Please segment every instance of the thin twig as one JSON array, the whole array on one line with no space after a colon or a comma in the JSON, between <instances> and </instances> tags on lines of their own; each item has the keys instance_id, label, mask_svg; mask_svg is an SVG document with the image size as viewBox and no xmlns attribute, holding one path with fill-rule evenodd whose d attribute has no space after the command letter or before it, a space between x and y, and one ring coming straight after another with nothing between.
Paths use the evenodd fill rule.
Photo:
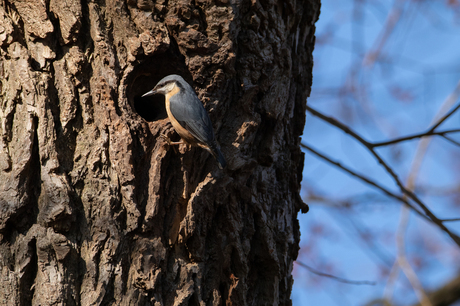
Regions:
<instances>
[{"instance_id":1,"label":"thin twig","mask_svg":"<svg viewBox=\"0 0 460 306\"><path fill-rule=\"evenodd\" d=\"M376 285L376 282L370 281L358 281L350 280L339 277L329 274L321 272L304 263L298 261L294 261L300 266L303 267L312 273L313 273L320 276L327 277L340 282L349 284L358 285Z\"/></svg>"},{"instance_id":2,"label":"thin twig","mask_svg":"<svg viewBox=\"0 0 460 306\"><path fill-rule=\"evenodd\" d=\"M397 243L397 262L399 266L409 281L414 291L422 306L432 306L432 305L422 285L415 272L408 261L405 252L405 233L407 229L409 216L409 209L405 206L401 206L401 215L396 237Z\"/></svg>"},{"instance_id":3,"label":"thin twig","mask_svg":"<svg viewBox=\"0 0 460 306\"><path fill-rule=\"evenodd\" d=\"M460 129L454 129L452 130L441 131L439 132L433 131L429 131L412 135L393 139L392 140L373 143L371 144L373 148L378 147L385 146L394 144L409 140L417 139L419 138L437 135L438 136L442 136L446 138L445 134L456 133L460 132Z\"/></svg>"},{"instance_id":4,"label":"thin twig","mask_svg":"<svg viewBox=\"0 0 460 306\"><path fill-rule=\"evenodd\" d=\"M370 185L380 190L388 196L397 200L407 205L422 217L429 221L431 220L428 217L418 210L409 202L402 197L393 193L389 190L372 180L360 174L359 174L335 161L323 154L309 146L301 142L301 147L311 152L322 159L323 159L341 169L349 174Z\"/></svg>"},{"instance_id":5,"label":"thin twig","mask_svg":"<svg viewBox=\"0 0 460 306\"><path fill-rule=\"evenodd\" d=\"M457 141L445 135L440 136L442 137L455 145L460 146L460 142Z\"/></svg>"},{"instance_id":6,"label":"thin twig","mask_svg":"<svg viewBox=\"0 0 460 306\"><path fill-rule=\"evenodd\" d=\"M428 132L434 132L435 129L440 125L447 119L455 112L460 108L460 103L449 112L441 118L438 121Z\"/></svg>"},{"instance_id":7,"label":"thin twig","mask_svg":"<svg viewBox=\"0 0 460 306\"><path fill-rule=\"evenodd\" d=\"M335 119L331 117L326 116L307 105L306 108L310 113L319 118L337 127L354 138L364 146L365 146L368 150L376 159L393 179L399 188L402 193L412 200L418 204L428 218L450 236L459 247L460 245L460 237L453 233L448 229L444 225L427 207L413 192L404 187L404 186L392 168L388 166L388 165L373 148L372 144L365 140L359 135L347 126ZM412 205L408 205L413 209L414 209ZM417 212L419 210L414 210Z\"/></svg>"},{"instance_id":8,"label":"thin twig","mask_svg":"<svg viewBox=\"0 0 460 306\"><path fill-rule=\"evenodd\" d=\"M441 222L451 222L460 221L460 218L449 218L445 219L440 219Z\"/></svg>"},{"instance_id":9,"label":"thin twig","mask_svg":"<svg viewBox=\"0 0 460 306\"><path fill-rule=\"evenodd\" d=\"M400 222L398 228L396 237L397 253L397 261L399 266L409 281L422 306L432 306L432 305L417 275L407 259L405 248L405 234L408 228L409 212L408 207L404 206L401 209ZM412 191L415 189L416 181L424 159L427 153L429 145L431 142L432 138L423 138L417 145L416 153L412 163L406 183L406 188Z\"/></svg>"},{"instance_id":10,"label":"thin twig","mask_svg":"<svg viewBox=\"0 0 460 306\"><path fill-rule=\"evenodd\" d=\"M398 272L399 266L410 282L422 306L431 305L431 303L424 290L416 274L407 260L405 253L405 239L404 235L408 225L409 210L405 205L401 209L401 216L396 238L398 253L397 259L394 264L389 278L385 288L385 294L386 300L390 300L394 285ZM423 138L418 144L415 157L413 161L407 182L406 187L409 190L414 190L415 186L415 182L421 167L423 159L426 155L431 138ZM443 112L444 108L448 107L456 101L460 92L460 81L454 91L443 104L438 114ZM446 114L439 119L437 119L438 115L433 119L434 123L431 129L427 133L433 133L437 127L456 111L459 107L458 106ZM438 220L441 222L446 222L443 220ZM405 194L403 199L406 199Z\"/></svg>"},{"instance_id":11,"label":"thin twig","mask_svg":"<svg viewBox=\"0 0 460 306\"><path fill-rule=\"evenodd\" d=\"M397 24L401 19L401 17L404 11L404 6L402 1L395 1L392 8L390 13L388 14L386 19L385 24L382 28L383 29L379 35L378 41L374 42L373 46L369 52L364 57L364 63L369 66L373 66L383 49L383 48L391 34L394 30Z\"/></svg>"}]
</instances>

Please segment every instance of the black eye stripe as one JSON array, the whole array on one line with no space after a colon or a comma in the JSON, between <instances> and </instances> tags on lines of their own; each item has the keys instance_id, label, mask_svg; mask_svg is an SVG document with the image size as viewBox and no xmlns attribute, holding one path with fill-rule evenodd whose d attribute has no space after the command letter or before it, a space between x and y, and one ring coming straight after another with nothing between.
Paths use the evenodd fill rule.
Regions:
<instances>
[{"instance_id":1,"label":"black eye stripe","mask_svg":"<svg viewBox=\"0 0 460 306\"><path fill-rule=\"evenodd\" d=\"M164 81L160 83L156 83L158 84L154 87L158 89L164 88L171 85L175 84L179 86L181 85L174 80L166 80L168 81Z\"/></svg>"}]
</instances>

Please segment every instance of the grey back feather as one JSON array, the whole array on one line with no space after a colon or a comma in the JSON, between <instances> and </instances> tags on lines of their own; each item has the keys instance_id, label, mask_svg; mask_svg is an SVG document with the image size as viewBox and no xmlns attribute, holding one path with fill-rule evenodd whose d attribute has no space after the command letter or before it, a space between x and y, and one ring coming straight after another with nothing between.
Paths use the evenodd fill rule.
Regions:
<instances>
[{"instance_id":1,"label":"grey back feather","mask_svg":"<svg viewBox=\"0 0 460 306\"><path fill-rule=\"evenodd\" d=\"M171 112L176 119L185 128L199 141L212 147L215 143L215 138L211 121L206 110L193 89L182 77L173 75L175 79L180 78L179 86L181 87L179 93L170 98L170 108Z\"/></svg>"}]
</instances>

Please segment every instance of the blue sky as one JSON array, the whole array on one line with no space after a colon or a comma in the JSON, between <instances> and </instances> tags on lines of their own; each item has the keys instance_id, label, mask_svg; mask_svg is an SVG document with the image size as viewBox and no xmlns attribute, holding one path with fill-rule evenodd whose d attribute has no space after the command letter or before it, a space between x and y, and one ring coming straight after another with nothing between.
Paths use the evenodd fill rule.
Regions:
<instances>
[{"instance_id":1,"label":"blue sky","mask_svg":"<svg viewBox=\"0 0 460 306\"><path fill-rule=\"evenodd\" d=\"M460 80L460 6L447 6L448 1L369 1L323 0L320 18L317 24L317 43L314 54L313 88L308 105L349 125L368 141L379 141L426 131L443 104L452 95ZM304 200L310 205L310 212L305 215L299 214L302 235L300 260L321 271L352 280L377 281L375 286L342 284L330 279L316 276L299 266L295 266L295 281L292 297L294 305L363 305L373 299L382 298L386 287L394 289L392 296L393 302L411 304L417 301L414 291L401 272L394 283L381 271L386 262L392 264L397 251L395 242L401 211L401 205L386 198L378 192L306 152L303 183ZM436 227L411 213L406 232L406 253L425 289L435 289L460 272L460 249L454 246L448 236ZM442 218L460 216L460 207L449 197L437 194L459 187L460 148L440 138L434 138L429 147L416 181L416 186L423 191L420 196L430 209ZM354 170L367 176L396 192L397 188L389 176L363 146L339 130L307 113L307 122L303 137L304 142ZM419 141L413 140L389 147L379 148L378 152L395 170L402 181L407 179ZM380 44L389 14L399 14L398 21L384 42ZM440 126L440 130L460 128L460 111ZM365 63L364 56L376 48L380 51L377 61L372 65ZM312 189L329 201L309 201L307 197ZM339 207L344 198L357 203L348 208ZM460 222L448 224L449 228L460 234ZM455 106L460 100L454 97L452 102ZM452 137L460 140L460 132ZM422 268L417 268L417 263L422 263Z\"/></svg>"}]
</instances>

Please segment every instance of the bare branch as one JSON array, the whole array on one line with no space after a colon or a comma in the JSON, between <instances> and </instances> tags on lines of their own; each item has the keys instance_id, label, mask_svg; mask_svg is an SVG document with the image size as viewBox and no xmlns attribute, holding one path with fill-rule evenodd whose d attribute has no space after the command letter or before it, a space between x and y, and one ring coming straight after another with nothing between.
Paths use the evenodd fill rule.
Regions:
<instances>
[{"instance_id":1,"label":"bare branch","mask_svg":"<svg viewBox=\"0 0 460 306\"><path fill-rule=\"evenodd\" d=\"M405 252L405 233L407 229L409 216L409 210L407 207L403 206L401 210L400 222L398 227L396 239L397 241L397 262L399 266L409 281L422 306L432 306L432 305L420 281L412 267L408 261Z\"/></svg>"},{"instance_id":2,"label":"bare branch","mask_svg":"<svg viewBox=\"0 0 460 306\"><path fill-rule=\"evenodd\" d=\"M385 146L399 143L404 141L416 139L425 137L439 135L437 136L442 136L448 140L451 140L444 136L447 134L460 132L460 129L452 129L454 130L449 130L437 132L433 131L429 131L421 133L403 137L393 139L393 140L372 143L372 147L376 148L377 147ZM460 144L456 143L456 144L460 145Z\"/></svg>"},{"instance_id":3,"label":"bare branch","mask_svg":"<svg viewBox=\"0 0 460 306\"><path fill-rule=\"evenodd\" d=\"M460 221L460 218L449 218L445 219L440 219L441 222L451 222Z\"/></svg>"},{"instance_id":4,"label":"bare branch","mask_svg":"<svg viewBox=\"0 0 460 306\"><path fill-rule=\"evenodd\" d=\"M405 234L408 226L409 212L408 207L404 206L401 209L401 215L396 237L397 251L397 263L411 284L422 306L433 306L425 291L417 275L407 259L405 249ZM415 187L415 182L426 154L432 138L423 138L418 144L416 152L409 174L406 184L407 190L413 191ZM437 127L458 109L458 106L456 108L439 119L434 119L436 123L434 125L427 133L433 133ZM387 289L390 284L394 284L395 278L390 278L387 284ZM450 98L443 103L444 107L450 103ZM405 194L403 198L407 198ZM396 262L394 267L396 269ZM442 109L438 112L442 112Z\"/></svg>"},{"instance_id":5,"label":"bare branch","mask_svg":"<svg viewBox=\"0 0 460 306\"><path fill-rule=\"evenodd\" d=\"M396 26L401 19L401 17L404 11L404 4L403 6L404 1L395 1L393 7L391 11L387 16L387 20L385 21L385 25L381 28L383 29L379 36L378 41L374 42L373 47L364 57L364 63L369 66L372 66L378 58L391 34L394 30Z\"/></svg>"},{"instance_id":6,"label":"bare branch","mask_svg":"<svg viewBox=\"0 0 460 306\"><path fill-rule=\"evenodd\" d=\"M460 103L449 112L441 118L438 121L428 132L428 133L432 132L447 119L460 108Z\"/></svg>"},{"instance_id":7,"label":"bare branch","mask_svg":"<svg viewBox=\"0 0 460 306\"><path fill-rule=\"evenodd\" d=\"M298 265L317 275L330 278L339 282L356 285L376 285L376 282L370 281L358 281L350 280L325 273L319 271L306 264L299 261L295 261Z\"/></svg>"},{"instance_id":8,"label":"bare branch","mask_svg":"<svg viewBox=\"0 0 460 306\"><path fill-rule=\"evenodd\" d=\"M319 118L337 127L354 138L369 150L369 151L376 159L393 179L400 189L401 192L416 203L423 211L429 219L449 235L459 247L460 245L460 237L453 233L448 229L444 225L428 208L414 193L406 188L405 187L391 167L388 166L388 165L374 149L372 144L365 140L359 135L347 126L340 122L334 118L326 116L307 105L306 108L310 113ZM413 206L408 204L412 209L419 213Z\"/></svg>"},{"instance_id":9,"label":"bare branch","mask_svg":"<svg viewBox=\"0 0 460 306\"><path fill-rule=\"evenodd\" d=\"M374 192L375 191L366 192L359 194L351 196L340 198L335 198L326 196L320 193L314 188L308 188L308 186L303 186L303 188L306 192L305 201L308 202L314 202L333 208L344 209L348 209L356 205L367 203L376 203L380 202L384 203L388 203L392 201L386 195Z\"/></svg>"},{"instance_id":10,"label":"bare branch","mask_svg":"<svg viewBox=\"0 0 460 306\"><path fill-rule=\"evenodd\" d=\"M456 302L460 300L460 276L458 276L440 288L434 291L429 293L429 298L435 306L439 306L452 305ZM421 306L421 304L417 304L416 306Z\"/></svg>"},{"instance_id":11,"label":"bare branch","mask_svg":"<svg viewBox=\"0 0 460 306\"><path fill-rule=\"evenodd\" d=\"M442 135L442 137L455 145L460 146L460 142L457 141L445 135Z\"/></svg>"},{"instance_id":12,"label":"bare branch","mask_svg":"<svg viewBox=\"0 0 460 306\"><path fill-rule=\"evenodd\" d=\"M393 193L389 190L372 180L362 175L355 172L326 156L318 151L303 143L300 143L301 147L311 152L317 156L332 164L341 169L349 174L370 185L380 190L388 196L397 200L407 205L422 217L429 221L432 221L428 217L418 210L409 202L402 197Z\"/></svg>"}]
</instances>

